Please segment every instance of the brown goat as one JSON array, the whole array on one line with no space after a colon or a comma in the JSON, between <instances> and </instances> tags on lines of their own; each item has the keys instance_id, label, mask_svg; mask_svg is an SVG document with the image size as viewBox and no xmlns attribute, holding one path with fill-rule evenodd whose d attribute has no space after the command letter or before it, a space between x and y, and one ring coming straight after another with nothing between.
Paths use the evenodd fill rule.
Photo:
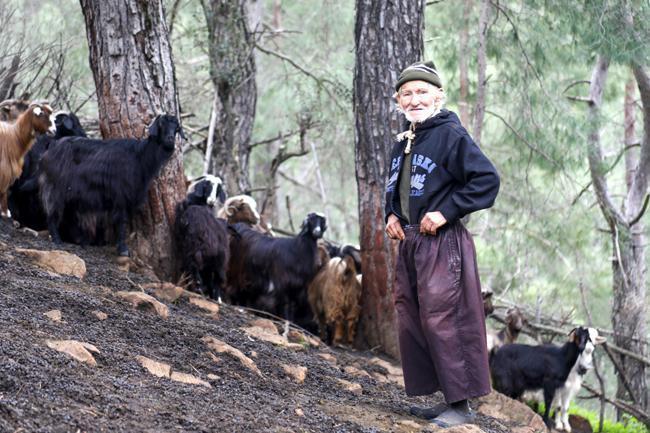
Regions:
<instances>
[{"instance_id":1,"label":"brown goat","mask_svg":"<svg viewBox=\"0 0 650 433\"><path fill-rule=\"evenodd\" d=\"M8 99L0 102L0 121L11 122L15 121L19 116L29 108L30 102L25 100L17 99Z\"/></svg>"},{"instance_id":2,"label":"brown goat","mask_svg":"<svg viewBox=\"0 0 650 433\"><path fill-rule=\"evenodd\" d=\"M231 224L242 222L247 224L253 226L259 222L260 218L255 200L251 197L246 195L239 195L228 198L221 209L217 213L218 218L226 219Z\"/></svg>"},{"instance_id":3,"label":"brown goat","mask_svg":"<svg viewBox=\"0 0 650 433\"><path fill-rule=\"evenodd\" d=\"M493 331L488 331L487 340L488 352L493 349L497 349L505 344L513 344L517 339L519 334L526 324L527 320L521 311L516 307L512 307L507 310L505 321L507 325L497 333Z\"/></svg>"},{"instance_id":4,"label":"brown goat","mask_svg":"<svg viewBox=\"0 0 650 433\"><path fill-rule=\"evenodd\" d=\"M321 269L309 286L308 291L308 299L314 315L318 321L321 339L333 345L338 345L344 342L351 346L354 341L356 326L360 314L361 282L357 277L354 260L350 255L342 259L338 257L331 258L325 267Z\"/></svg>"},{"instance_id":5,"label":"brown goat","mask_svg":"<svg viewBox=\"0 0 650 433\"><path fill-rule=\"evenodd\" d=\"M482 290L481 295L482 293L483 305L484 313L485 317L487 317L494 312L494 308L492 299L493 295L492 291L488 289L484 290Z\"/></svg>"},{"instance_id":6,"label":"brown goat","mask_svg":"<svg viewBox=\"0 0 650 433\"><path fill-rule=\"evenodd\" d=\"M54 122L51 118L52 110L49 105L35 103L30 105L28 109L20 115L14 123L0 122L0 210L9 216L7 205L7 195L9 187L22 174L23 158L33 144L37 133L55 132Z\"/></svg>"},{"instance_id":7,"label":"brown goat","mask_svg":"<svg viewBox=\"0 0 650 433\"><path fill-rule=\"evenodd\" d=\"M228 198L225 202L223 206L217 213L218 218L226 219L229 224L244 223L248 225L256 231L272 236L274 236L270 225L263 220L257 210L257 204L251 196L245 195L239 195Z\"/></svg>"}]
</instances>

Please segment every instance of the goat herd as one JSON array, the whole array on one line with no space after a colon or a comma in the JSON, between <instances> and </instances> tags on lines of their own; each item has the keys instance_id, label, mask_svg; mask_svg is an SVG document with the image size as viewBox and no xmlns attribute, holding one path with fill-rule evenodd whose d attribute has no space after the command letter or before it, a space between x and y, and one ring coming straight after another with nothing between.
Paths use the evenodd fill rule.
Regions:
<instances>
[{"instance_id":1,"label":"goat herd","mask_svg":"<svg viewBox=\"0 0 650 433\"><path fill-rule=\"evenodd\" d=\"M216 299L273 313L313 331L318 327L322 338L333 344L353 343L361 293L359 248L342 246L321 239L326 229L325 217L314 212L307 215L297 236L277 239L261 222L254 199L243 194L226 199L221 179L208 175L189 182L186 199L177 204L174 233L183 264L183 271L192 278L194 288ZM21 225L37 231L48 230L53 242L59 245L62 241L84 245L100 245L115 241L119 255L129 256L126 240L128 222L145 200L149 184L173 153L177 134L184 135L179 120L172 115L159 115L149 126L147 138L139 140L130 138L102 140L88 138L77 117L72 113L54 112L47 103L8 100L0 103L0 195L2 212Z\"/></svg>"},{"instance_id":2,"label":"goat herd","mask_svg":"<svg viewBox=\"0 0 650 433\"><path fill-rule=\"evenodd\" d=\"M221 180L215 176L207 175L190 182L185 200L177 204L174 232L186 274L190 276L196 289L215 299L272 313L313 331L317 322L321 338L331 344L352 344L360 311L361 287L361 263L359 249L350 245L342 246L321 239L327 227L325 216L311 212L303 221L300 233L294 237L278 238L262 224L253 199L245 194L226 199ZM121 139L101 140L88 138L76 116L66 112L53 113L49 104L9 100L0 103L0 203L3 213L22 225L37 231L47 230L55 244L64 241L83 245L116 242L119 255L129 255L125 240L128 221L145 199L149 184L174 151L176 134L184 135L178 119L170 115L160 115L150 125L147 139ZM567 413L569 402L580 388L582 375L591 367L594 346L605 341L594 328L575 328L563 346L532 346L513 343L523 326L523 317L517 309L508 312L505 329L496 335L488 335L491 374L494 388L513 398L521 398L526 390L542 389L546 406L544 420L550 427L549 410L557 407L555 427L570 431Z\"/></svg>"}]
</instances>

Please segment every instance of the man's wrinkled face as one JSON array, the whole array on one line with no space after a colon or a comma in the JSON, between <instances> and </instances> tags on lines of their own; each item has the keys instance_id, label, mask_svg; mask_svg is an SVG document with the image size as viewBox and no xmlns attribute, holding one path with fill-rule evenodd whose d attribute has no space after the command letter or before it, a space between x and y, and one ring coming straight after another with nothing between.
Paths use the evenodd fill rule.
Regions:
<instances>
[{"instance_id":1,"label":"man's wrinkled face","mask_svg":"<svg viewBox=\"0 0 650 433\"><path fill-rule=\"evenodd\" d=\"M431 116L437 109L437 102L443 98L443 93L441 89L427 82L419 80L405 82L400 88L397 94L397 100L399 107L404 114L409 122L422 122Z\"/></svg>"}]
</instances>

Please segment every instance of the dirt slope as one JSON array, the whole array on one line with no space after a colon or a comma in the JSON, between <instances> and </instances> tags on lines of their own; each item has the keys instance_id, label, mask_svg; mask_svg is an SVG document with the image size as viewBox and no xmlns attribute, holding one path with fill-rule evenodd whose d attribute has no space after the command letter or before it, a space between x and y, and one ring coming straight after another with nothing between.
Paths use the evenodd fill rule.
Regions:
<instances>
[{"instance_id":1,"label":"dirt slope","mask_svg":"<svg viewBox=\"0 0 650 433\"><path fill-rule=\"evenodd\" d=\"M152 310L135 308L117 295L117 291L137 291L150 280L140 274L122 271L115 263L113 248L85 248L65 244L62 249L77 255L85 261L87 273L83 279L59 275L42 269L15 248L50 250L54 247L47 239L37 238L14 229L9 222L2 220L0 224L0 432L174 432L411 432L435 430L427 422L407 415L410 404L434 404L441 397L407 398L392 367L372 354L311 346L308 342L286 346L272 343L244 331L257 317L225 305L217 315L193 304L186 295L173 302L163 301L169 311L166 319ZM99 353L93 351L95 366L77 360L48 346L53 340L74 340L95 346ZM534 431L520 423L494 418L479 412L476 426L464 427L456 431ZM169 370L159 377L145 369L137 356L169 365L173 378L200 380L203 384L188 384L170 378ZM258 372L230 353L219 353L211 343L218 340L237 349L257 366ZM289 375L282 365L307 368L304 382ZM59 322L56 313L44 314L53 310L61 311Z\"/></svg>"}]
</instances>

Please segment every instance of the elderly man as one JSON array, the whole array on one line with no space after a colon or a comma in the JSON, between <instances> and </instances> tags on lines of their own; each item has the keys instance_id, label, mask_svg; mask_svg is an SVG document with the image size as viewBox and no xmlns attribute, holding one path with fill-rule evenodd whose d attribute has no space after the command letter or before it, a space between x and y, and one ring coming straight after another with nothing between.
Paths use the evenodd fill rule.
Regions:
<instances>
[{"instance_id":1,"label":"elderly man","mask_svg":"<svg viewBox=\"0 0 650 433\"><path fill-rule=\"evenodd\" d=\"M407 395L427 395L441 390L447 403L429 408L411 407L412 414L429 418L437 425L445 427L471 422L473 418L467 399L489 394L490 386L484 315L475 250L472 238L459 219L472 212L493 206L499 187L499 178L495 168L471 138L454 113L443 108L446 99L439 74L432 62L418 62L403 70L395 86L398 109L407 119L407 129L397 137L391 156L386 194L386 232L390 238L400 240L394 297L397 314L399 341Z\"/></svg>"}]
</instances>

